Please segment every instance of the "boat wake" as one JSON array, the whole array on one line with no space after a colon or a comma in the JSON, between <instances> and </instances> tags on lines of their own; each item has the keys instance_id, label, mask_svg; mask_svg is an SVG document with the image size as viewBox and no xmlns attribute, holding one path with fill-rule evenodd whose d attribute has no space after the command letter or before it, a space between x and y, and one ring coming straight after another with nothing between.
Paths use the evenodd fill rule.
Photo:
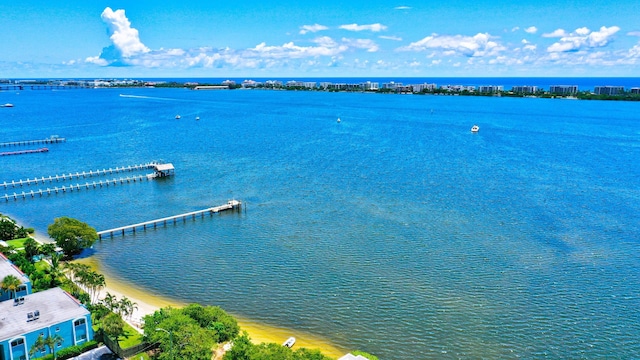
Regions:
<instances>
[{"instance_id":1,"label":"boat wake","mask_svg":"<svg viewBox=\"0 0 640 360\"><path fill-rule=\"evenodd\" d=\"M128 98L145 99L152 100L172 101L185 101L182 99L169 98L157 97L147 96L135 95L122 94L118 95L121 97Z\"/></svg>"}]
</instances>

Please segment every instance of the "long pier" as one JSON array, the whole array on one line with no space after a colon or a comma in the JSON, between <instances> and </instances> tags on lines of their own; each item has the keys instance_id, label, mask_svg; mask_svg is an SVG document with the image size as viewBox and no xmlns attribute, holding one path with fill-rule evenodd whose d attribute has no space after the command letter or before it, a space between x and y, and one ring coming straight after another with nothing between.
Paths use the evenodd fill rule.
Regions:
<instances>
[{"instance_id":1,"label":"long pier","mask_svg":"<svg viewBox=\"0 0 640 360\"><path fill-rule=\"evenodd\" d=\"M34 198L37 196L41 197L45 195L54 195L60 193L79 191L82 189L86 189L86 190L119 185L120 184L140 182L147 180L151 180L157 177L156 173L155 174L142 175L101 181L98 182L94 181L91 183L87 182L84 184L78 184L51 188L26 191L22 191L21 193L5 194L4 196L0 196L0 199L4 199L5 201L23 199Z\"/></svg>"},{"instance_id":2,"label":"long pier","mask_svg":"<svg viewBox=\"0 0 640 360\"><path fill-rule=\"evenodd\" d=\"M55 136L52 136L52 137L44 139L30 140L18 141L8 142L4 142L0 143L0 147L18 146L38 144L50 144L57 143L66 142L66 139Z\"/></svg>"},{"instance_id":3,"label":"long pier","mask_svg":"<svg viewBox=\"0 0 640 360\"><path fill-rule=\"evenodd\" d=\"M61 175L36 177L32 179L20 180L13 180L10 182L4 181L0 186L2 186L6 189L10 187L14 188L18 187L28 186L34 184L49 182L49 183L63 181L71 180L75 178L84 178L118 173L123 172L128 172L155 168L158 164L154 162L144 164L134 165L112 168L92 171L92 170L65 174Z\"/></svg>"},{"instance_id":4,"label":"long pier","mask_svg":"<svg viewBox=\"0 0 640 360\"><path fill-rule=\"evenodd\" d=\"M137 228L145 230L149 227L153 226L154 229L160 224L165 226L169 223L177 224L175 223L181 219L185 222L188 217L194 219L199 216L204 217L205 214L211 215L225 211L233 210L240 211L242 205L241 201L235 200L230 200L224 205L209 208L177 215L154 220L144 222L97 232L97 233L101 240L103 235L109 235L112 237L120 233L123 237L127 231L131 231L135 233Z\"/></svg>"},{"instance_id":5,"label":"long pier","mask_svg":"<svg viewBox=\"0 0 640 360\"><path fill-rule=\"evenodd\" d=\"M48 148L41 148L37 149L23 150L16 151L4 152L0 152L0 156L5 156L18 155L36 153L45 153L49 151Z\"/></svg>"}]
</instances>

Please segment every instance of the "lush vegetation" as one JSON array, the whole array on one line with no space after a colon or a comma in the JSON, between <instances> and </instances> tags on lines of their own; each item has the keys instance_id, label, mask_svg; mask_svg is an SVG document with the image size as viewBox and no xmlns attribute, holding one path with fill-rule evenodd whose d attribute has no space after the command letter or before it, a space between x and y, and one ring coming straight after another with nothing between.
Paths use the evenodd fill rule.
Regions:
<instances>
[{"instance_id":1,"label":"lush vegetation","mask_svg":"<svg viewBox=\"0 0 640 360\"><path fill-rule=\"evenodd\" d=\"M318 350L311 350L304 348L294 350L288 347L273 343L269 343L253 344L250 339L247 333L243 331L242 335L235 338L231 349L223 357L224 360L257 360L268 359L291 360L330 360Z\"/></svg>"},{"instance_id":2,"label":"lush vegetation","mask_svg":"<svg viewBox=\"0 0 640 360\"><path fill-rule=\"evenodd\" d=\"M55 240L57 245L63 250L66 258L70 258L80 253L84 248L88 248L92 246L98 238L96 230L87 224L76 219L64 217L54 219L54 223L48 226L48 235Z\"/></svg>"},{"instance_id":3,"label":"lush vegetation","mask_svg":"<svg viewBox=\"0 0 640 360\"><path fill-rule=\"evenodd\" d=\"M213 349L216 344L232 340L239 333L239 327L236 320L219 307L209 306L204 307L198 304L192 304L180 309L164 308L144 318L144 335L148 342L159 342L161 351L156 358L160 360L175 359L211 360L213 353Z\"/></svg>"},{"instance_id":4,"label":"lush vegetation","mask_svg":"<svg viewBox=\"0 0 640 360\"><path fill-rule=\"evenodd\" d=\"M27 236L35 231L31 228L25 228L21 226L17 225L15 221L7 217L0 214L0 240L4 241L8 241L16 239L23 239L29 237Z\"/></svg>"}]
</instances>

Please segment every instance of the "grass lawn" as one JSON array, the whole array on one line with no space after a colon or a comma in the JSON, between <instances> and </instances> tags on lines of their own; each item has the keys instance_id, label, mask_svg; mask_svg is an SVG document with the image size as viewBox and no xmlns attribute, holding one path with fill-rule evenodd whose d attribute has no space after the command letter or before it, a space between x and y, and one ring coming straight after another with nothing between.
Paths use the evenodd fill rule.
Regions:
<instances>
[{"instance_id":1,"label":"grass lawn","mask_svg":"<svg viewBox=\"0 0 640 360\"><path fill-rule=\"evenodd\" d=\"M6 240L7 244L12 246L16 249L20 249L24 247L24 243L28 238L28 237L26 238L16 239L7 241Z\"/></svg>"},{"instance_id":2,"label":"grass lawn","mask_svg":"<svg viewBox=\"0 0 640 360\"><path fill-rule=\"evenodd\" d=\"M150 360L150 359L149 355L145 352L146 353L140 353L130 357L130 359L135 360Z\"/></svg>"},{"instance_id":3,"label":"grass lawn","mask_svg":"<svg viewBox=\"0 0 640 360\"><path fill-rule=\"evenodd\" d=\"M49 268L50 266L46 261L42 260L39 261L34 264L34 265L37 271L43 272Z\"/></svg>"},{"instance_id":4,"label":"grass lawn","mask_svg":"<svg viewBox=\"0 0 640 360\"><path fill-rule=\"evenodd\" d=\"M135 345L137 345L143 342L143 335L138 332L132 327L127 323L125 321L125 328L124 326L125 334L119 340L119 344L122 349L125 349Z\"/></svg>"}]
</instances>

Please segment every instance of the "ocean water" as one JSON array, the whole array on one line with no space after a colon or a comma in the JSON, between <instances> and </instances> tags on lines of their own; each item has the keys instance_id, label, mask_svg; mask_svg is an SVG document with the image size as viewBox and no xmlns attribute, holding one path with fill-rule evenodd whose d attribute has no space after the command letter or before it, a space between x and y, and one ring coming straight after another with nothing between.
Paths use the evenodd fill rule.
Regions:
<instances>
[{"instance_id":1,"label":"ocean water","mask_svg":"<svg viewBox=\"0 0 640 360\"><path fill-rule=\"evenodd\" d=\"M42 233L55 217L71 215L101 230L241 200L246 204L244 210L102 240L94 246L93 253L108 271L149 289L184 301L218 305L242 317L323 336L344 349L361 349L385 359L510 358L637 358L640 353L640 173L640 107L639 103L540 99L271 91L192 91L180 89L98 89L82 90L0 92L0 103L13 103L15 108L0 108L0 142L43 138L55 134L68 139L66 143L47 145L49 153L0 157L0 182L163 160L174 164L177 174L172 178L0 203L0 212L10 214ZM41 185L0 191L0 195L50 186ZM76 180L82 184L116 176ZM481 127L477 135L468 131L474 123Z\"/></svg>"}]
</instances>

